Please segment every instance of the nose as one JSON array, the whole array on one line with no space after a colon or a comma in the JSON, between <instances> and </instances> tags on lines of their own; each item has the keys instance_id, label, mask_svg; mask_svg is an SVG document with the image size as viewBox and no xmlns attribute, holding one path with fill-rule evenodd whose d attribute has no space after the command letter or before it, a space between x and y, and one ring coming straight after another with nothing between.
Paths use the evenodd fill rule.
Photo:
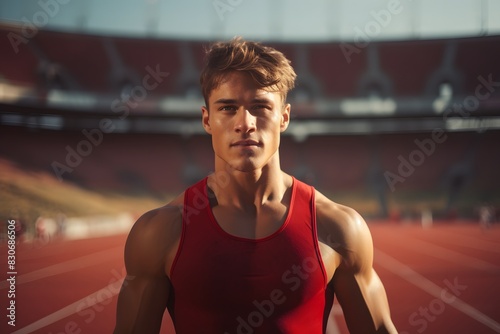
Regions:
<instances>
[{"instance_id":1,"label":"nose","mask_svg":"<svg viewBox=\"0 0 500 334\"><path fill-rule=\"evenodd\" d=\"M250 113L247 109L243 109L238 110L235 120L235 131L239 133L241 132L246 133L255 131L256 125L256 117Z\"/></svg>"}]
</instances>

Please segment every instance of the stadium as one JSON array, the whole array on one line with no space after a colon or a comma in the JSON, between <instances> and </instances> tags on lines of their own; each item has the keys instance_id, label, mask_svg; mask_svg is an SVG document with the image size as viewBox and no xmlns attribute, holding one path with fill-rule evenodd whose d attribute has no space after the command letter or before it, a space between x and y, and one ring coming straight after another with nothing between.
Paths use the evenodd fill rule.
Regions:
<instances>
[{"instance_id":1,"label":"stadium","mask_svg":"<svg viewBox=\"0 0 500 334\"><path fill-rule=\"evenodd\" d=\"M425 15L430 5L421 4L419 14L403 13L404 8L382 0L364 8L357 8L361 18L348 28L351 35L314 38L289 31L263 14L264 34L248 33L248 37L265 42L286 54L297 73L297 86L288 97L292 107L292 121L280 140L282 170L310 184L335 201L355 208L367 221L373 233L377 270L386 284L395 324L402 333L500 333L499 287L500 216L500 151L500 30L495 20L500 8L491 1L481 1L478 31L453 35L425 35ZM2 321L0 327L4 333L103 333L112 331L118 283L124 276L122 250L126 235L135 220L146 211L162 205L214 170L211 140L202 127L200 107L205 104L198 84L205 51L212 41L245 34L231 28L251 6L247 1L210 1L192 10L197 16L210 15L207 29L185 37L173 28L165 34L158 0L144 2L143 28L100 32L92 27L100 5L80 5L56 0L8 10L9 4L0 5L6 15L0 22L0 172L2 191L2 262L6 268L9 221L16 220L17 252L17 325L13 327ZM391 25L400 26L404 19L422 23L413 34L384 37ZM347 333L340 308L335 306L332 333ZM438 297L456 281L468 288L456 292L453 301ZM313 13L336 9L334 2L321 1ZM278 11L280 5L265 1L267 12ZM163 333L173 333L167 313ZM7 273L0 288L2 294L8 293ZM70 19L82 21L67 29L62 24ZM423 316L422 309L431 309L431 315ZM2 296L2 309L9 307ZM72 289L69 280L80 287Z\"/></svg>"}]
</instances>

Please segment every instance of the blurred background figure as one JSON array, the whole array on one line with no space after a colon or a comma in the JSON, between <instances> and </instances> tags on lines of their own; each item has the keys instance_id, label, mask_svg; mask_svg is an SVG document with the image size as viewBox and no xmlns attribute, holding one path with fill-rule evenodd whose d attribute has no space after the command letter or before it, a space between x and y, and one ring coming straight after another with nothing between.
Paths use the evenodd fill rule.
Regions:
<instances>
[{"instance_id":1,"label":"blurred background figure","mask_svg":"<svg viewBox=\"0 0 500 334\"><path fill-rule=\"evenodd\" d=\"M482 227L487 229L491 227L492 224L496 221L495 212L495 208L488 204L483 204L479 209L479 220Z\"/></svg>"}]
</instances>

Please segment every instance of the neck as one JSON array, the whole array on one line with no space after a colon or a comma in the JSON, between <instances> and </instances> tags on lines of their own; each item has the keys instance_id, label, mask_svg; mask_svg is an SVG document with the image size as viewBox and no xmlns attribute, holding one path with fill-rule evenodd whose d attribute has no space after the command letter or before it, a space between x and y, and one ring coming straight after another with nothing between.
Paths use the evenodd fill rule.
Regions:
<instances>
[{"instance_id":1,"label":"neck","mask_svg":"<svg viewBox=\"0 0 500 334\"><path fill-rule=\"evenodd\" d=\"M282 171L279 164L279 159L274 159L262 168L249 171L241 171L234 168L222 160L216 160L216 168L214 173L209 176L208 185L213 191L219 204L235 206L243 208L251 206L256 207L262 206L267 202L277 200L280 202L285 192L291 184L291 177Z\"/></svg>"}]
</instances>

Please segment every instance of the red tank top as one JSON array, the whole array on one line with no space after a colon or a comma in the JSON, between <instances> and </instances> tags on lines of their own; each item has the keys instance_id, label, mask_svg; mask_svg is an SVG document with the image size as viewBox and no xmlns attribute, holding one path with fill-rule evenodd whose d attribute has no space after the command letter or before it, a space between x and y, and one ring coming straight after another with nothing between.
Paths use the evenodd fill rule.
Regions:
<instances>
[{"instance_id":1,"label":"red tank top","mask_svg":"<svg viewBox=\"0 0 500 334\"><path fill-rule=\"evenodd\" d=\"M214 333L221 334L284 333L309 334L324 333L327 319L333 300L331 293L327 293L327 281L324 267L320 255L316 231L314 189L294 178L289 209L283 225L275 233L260 239L249 239L230 235L219 226L210 207L207 194L207 180L206 178L186 190L184 202L183 228L178 251L171 270L171 279L173 295L169 308L177 334L187 334Z\"/></svg>"}]
</instances>

